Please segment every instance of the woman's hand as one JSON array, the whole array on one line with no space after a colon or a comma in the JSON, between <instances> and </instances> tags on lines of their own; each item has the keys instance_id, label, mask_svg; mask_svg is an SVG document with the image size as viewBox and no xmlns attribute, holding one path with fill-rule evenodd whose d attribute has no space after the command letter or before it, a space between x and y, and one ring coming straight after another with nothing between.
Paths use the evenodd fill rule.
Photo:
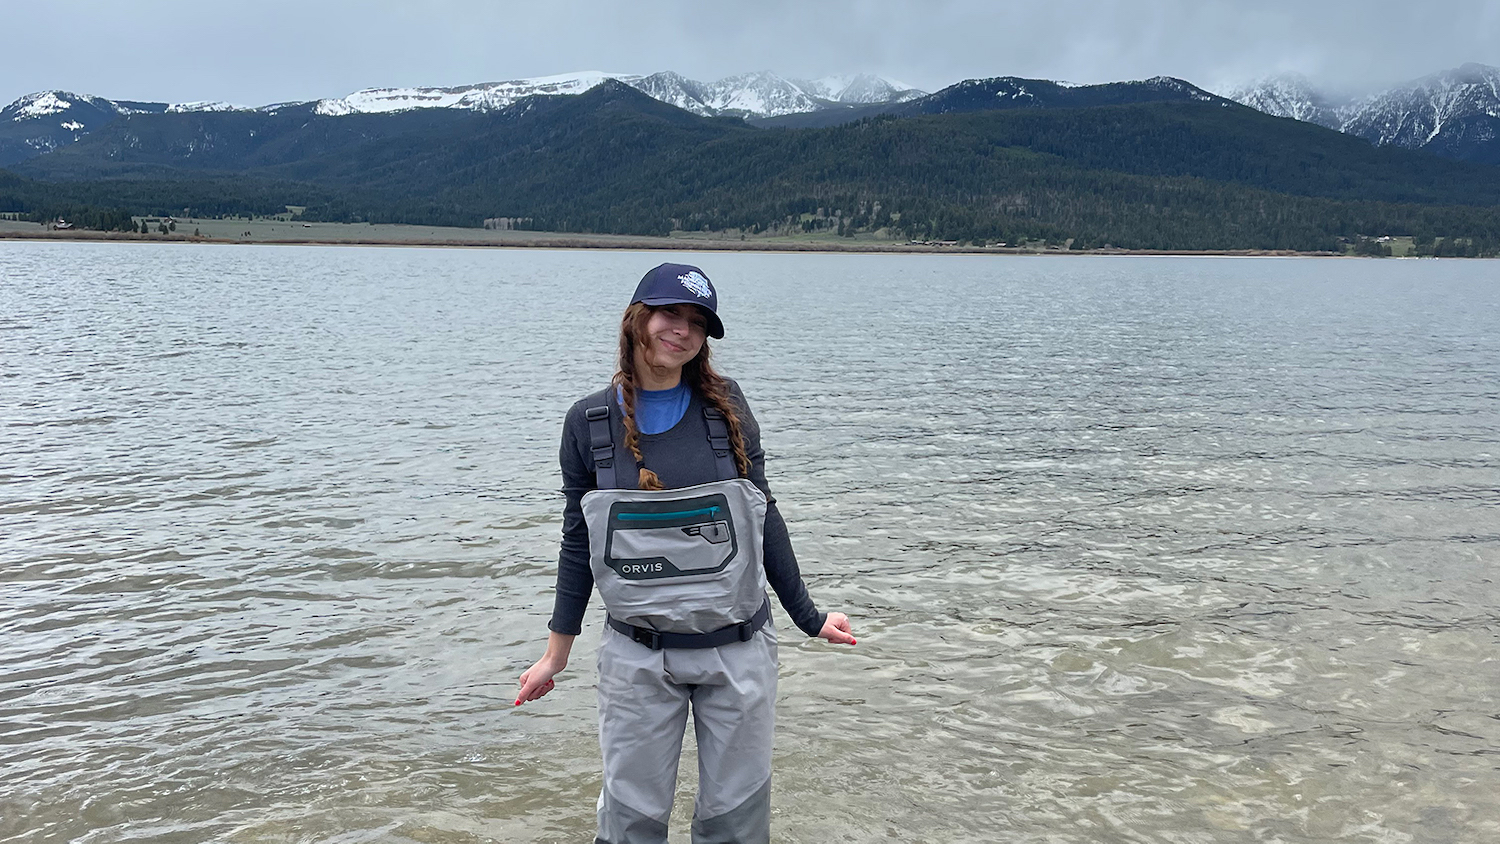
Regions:
<instances>
[{"instance_id":1,"label":"woman's hand","mask_svg":"<svg viewBox=\"0 0 1500 844\"><path fill-rule=\"evenodd\" d=\"M553 632L549 634L548 646L543 656L519 677L520 687L515 702L516 706L541 698L555 687L554 676L562 671L566 666L574 637Z\"/></svg>"},{"instance_id":2,"label":"woman's hand","mask_svg":"<svg viewBox=\"0 0 1500 844\"><path fill-rule=\"evenodd\" d=\"M515 702L515 706L538 699L555 688L554 675L561 672L565 665L557 665L545 655L520 676L520 687Z\"/></svg>"},{"instance_id":3,"label":"woman's hand","mask_svg":"<svg viewBox=\"0 0 1500 844\"><path fill-rule=\"evenodd\" d=\"M824 623L817 636L835 644L847 644L852 645L856 644L856 640L851 633L851 627L849 619L845 614L838 612L829 612Z\"/></svg>"}]
</instances>

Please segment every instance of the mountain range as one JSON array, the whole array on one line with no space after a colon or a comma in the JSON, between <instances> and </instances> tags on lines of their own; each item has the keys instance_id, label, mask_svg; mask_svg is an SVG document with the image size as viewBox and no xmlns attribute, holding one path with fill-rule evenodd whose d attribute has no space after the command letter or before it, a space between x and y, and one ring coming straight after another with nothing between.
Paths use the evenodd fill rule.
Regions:
<instances>
[{"instance_id":1,"label":"mountain range","mask_svg":"<svg viewBox=\"0 0 1500 844\"><path fill-rule=\"evenodd\" d=\"M305 103L280 103L252 108L214 102L176 104L122 101L56 90L24 96L0 111L0 167L6 167L70 144L121 116L156 113L267 112L305 108L318 115L382 114L436 108L478 112L499 111L530 96L579 94L614 78L655 98L701 116L735 116L760 125L804 128L836 125L880 114L903 116L954 109L995 107L994 103L965 102L966 92L991 80L966 80L932 95L901 82L869 74L824 77L816 80L789 79L768 71L740 74L705 84L668 71L642 75L589 72L453 87L377 88ZM1500 68L1468 64L1358 98L1326 93L1301 76L1281 75L1223 92L1223 97L1272 115L1306 121L1362 138L1374 144L1426 150L1445 157L1500 165ZM994 96L1009 99L1005 107L1086 107L1103 104L1095 94L1109 92L1108 96L1154 98L1153 87L1189 84L1166 76L1132 83L1080 86L1050 81L1000 77L1012 81L1009 89Z\"/></svg>"},{"instance_id":2,"label":"mountain range","mask_svg":"<svg viewBox=\"0 0 1500 844\"><path fill-rule=\"evenodd\" d=\"M219 102L169 103L121 101L57 90L28 94L0 110L0 167L6 167L72 143L120 117L138 114L225 112L272 113L288 110L307 110L319 116L390 113L437 108L476 112L495 112L533 95L577 95L613 78L655 98L701 116L730 116L753 119L824 110L837 110L872 104L895 104L922 97L926 92L883 77L861 74L806 80L787 79L769 71L740 74L705 84L668 71L645 76L588 71L578 73L455 87L377 88L361 90L339 98L248 107Z\"/></svg>"},{"instance_id":3,"label":"mountain range","mask_svg":"<svg viewBox=\"0 0 1500 844\"><path fill-rule=\"evenodd\" d=\"M1273 116L1171 77L1087 86L1005 76L963 82L926 95L860 80L797 84L795 90L817 98L817 110L796 113L763 75L753 97L654 74L654 85L671 83L700 106L692 111L646 93L644 76L630 84L599 74L547 79L548 94L518 86L369 92L339 99L242 109L206 104L117 103L92 97L33 96L6 108L0 128L49 126L64 135L0 172L0 210L36 220L66 216L106 228L131 224L131 214L214 216L298 212L306 220L393 222L477 226L496 219L515 229L660 235L680 230L782 235L818 232L883 240L910 238L1158 249L1277 249L1335 251L1378 246L1382 236L1407 236L1417 254L1491 254L1500 249L1500 167L1371 142L1306 121Z\"/></svg>"}]
</instances>

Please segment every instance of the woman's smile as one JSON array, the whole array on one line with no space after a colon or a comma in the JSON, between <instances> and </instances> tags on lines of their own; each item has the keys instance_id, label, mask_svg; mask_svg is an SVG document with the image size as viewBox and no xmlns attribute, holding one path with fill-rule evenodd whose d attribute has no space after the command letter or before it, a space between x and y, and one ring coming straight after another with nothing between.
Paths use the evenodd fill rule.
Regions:
<instances>
[{"instance_id":1,"label":"woman's smile","mask_svg":"<svg viewBox=\"0 0 1500 844\"><path fill-rule=\"evenodd\" d=\"M659 382L668 387L675 385L682 367L697 356L706 342L706 320L697 306L685 303L653 308L644 332L651 341L641 362L655 370L645 378L653 384L642 384L649 389Z\"/></svg>"}]
</instances>

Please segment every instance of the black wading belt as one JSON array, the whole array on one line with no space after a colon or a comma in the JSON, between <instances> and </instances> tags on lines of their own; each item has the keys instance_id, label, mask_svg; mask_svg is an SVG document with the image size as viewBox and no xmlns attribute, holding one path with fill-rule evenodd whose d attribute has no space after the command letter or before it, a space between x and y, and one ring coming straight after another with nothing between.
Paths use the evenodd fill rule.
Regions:
<instances>
[{"instance_id":1,"label":"black wading belt","mask_svg":"<svg viewBox=\"0 0 1500 844\"><path fill-rule=\"evenodd\" d=\"M768 598L750 620L738 624L730 625L708 633L684 634L657 631L653 629L628 624L620 621L611 616L607 616L607 624L635 641L653 650L668 648L694 649L716 647L735 642L749 641L769 619L770 607Z\"/></svg>"},{"instance_id":2,"label":"black wading belt","mask_svg":"<svg viewBox=\"0 0 1500 844\"><path fill-rule=\"evenodd\" d=\"M611 627L653 650L665 648L701 648L716 647L738 641L749 641L769 619L770 606L768 599L750 620L706 633L684 634L658 631L621 622L611 616L606 619ZM619 489L617 482L610 405L586 408L597 489ZM735 463L726 419L718 408L705 406L703 410L710 444L715 456L717 474L722 479L731 479L740 476Z\"/></svg>"}]
</instances>

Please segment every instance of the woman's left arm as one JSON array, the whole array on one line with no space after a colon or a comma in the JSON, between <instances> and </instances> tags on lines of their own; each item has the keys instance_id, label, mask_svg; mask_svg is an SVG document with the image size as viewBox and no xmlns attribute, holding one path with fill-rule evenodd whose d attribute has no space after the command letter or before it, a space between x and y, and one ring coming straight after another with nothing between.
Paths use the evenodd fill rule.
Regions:
<instances>
[{"instance_id":1,"label":"woman's left arm","mask_svg":"<svg viewBox=\"0 0 1500 844\"><path fill-rule=\"evenodd\" d=\"M756 483L767 495L768 501L763 540L764 566L767 580L794 624L808 636L819 636L827 623L828 615L819 612L811 598L802 577L784 520L763 484L763 480ZM757 481L752 473L751 482Z\"/></svg>"},{"instance_id":2,"label":"woman's left arm","mask_svg":"<svg viewBox=\"0 0 1500 844\"><path fill-rule=\"evenodd\" d=\"M817 636L838 644L855 644L848 617L842 612L820 613L809 595L800 570L785 522L779 511L766 479L764 453L760 440L760 429L738 385L734 383L731 392L738 405L742 433L750 466L748 478L765 494L768 501L763 542L764 566L768 582L794 624L808 636Z\"/></svg>"}]
</instances>

